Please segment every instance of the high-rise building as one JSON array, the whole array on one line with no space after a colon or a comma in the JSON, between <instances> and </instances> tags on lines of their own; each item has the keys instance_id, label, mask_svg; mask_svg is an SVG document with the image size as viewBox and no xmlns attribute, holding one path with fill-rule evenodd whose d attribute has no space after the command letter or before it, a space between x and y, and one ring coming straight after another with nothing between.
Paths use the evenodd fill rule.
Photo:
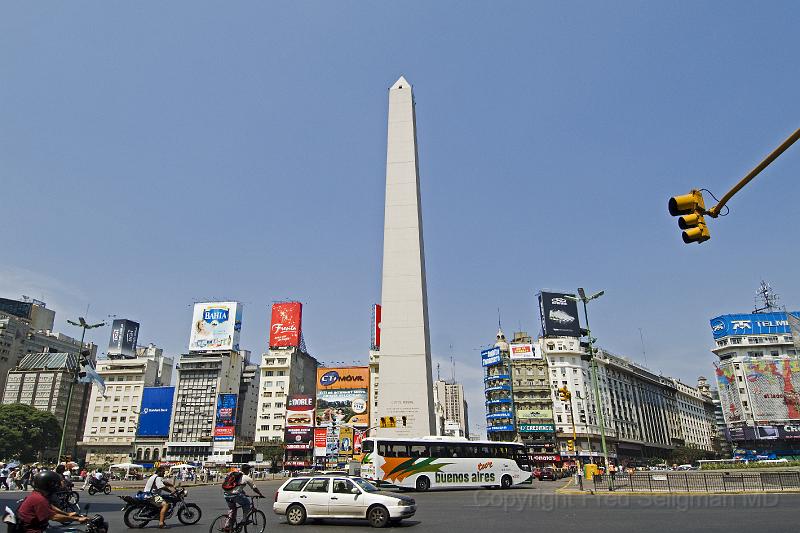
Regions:
<instances>
[{"instance_id":1,"label":"high-rise building","mask_svg":"<svg viewBox=\"0 0 800 533\"><path fill-rule=\"evenodd\" d=\"M42 411L48 411L54 414L61 426L65 428L64 439L64 453L75 459L80 458L77 443L82 436L88 406L90 385L75 382L79 359L77 353L62 353L51 352L26 355L17 366L8 372L2 404L20 403L30 405ZM54 459L58 454L59 443L57 442L44 452L48 459ZM88 359L93 362L96 356L96 346L92 345L92 351Z\"/></svg>"},{"instance_id":2,"label":"high-rise building","mask_svg":"<svg viewBox=\"0 0 800 533\"><path fill-rule=\"evenodd\" d=\"M719 358L716 370L719 398L729 437L734 446L744 451L739 454L747 457L754 450L757 455L800 455L800 349L800 332L792 330L792 322L800 320L800 312L789 313L767 306L760 312L724 315L713 318L710 322L715 344L711 351Z\"/></svg>"},{"instance_id":3,"label":"high-rise building","mask_svg":"<svg viewBox=\"0 0 800 533\"><path fill-rule=\"evenodd\" d=\"M9 370L17 366L26 355L40 353L47 351L70 353L80 351L70 344L80 345L69 337L49 333L53 330L55 312L47 308L44 302L27 298L23 300L16 300L0 298L0 392L4 389L6 376Z\"/></svg>"},{"instance_id":4,"label":"high-rise building","mask_svg":"<svg viewBox=\"0 0 800 533\"><path fill-rule=\"evenodd\" d=\"M145 347L136 347L135 342L130 351L136 357L129 357L110 348L105 359L98 360L96 370L107 386L105 392L94 386L91 391L83 438L79 445L85 449L87 463L99 465L128 462L135 453L134 444L139 426L139 418L142 411L143 394L146 388L170 384L173 367L173 359L163 355L163 350L152 344ZM150 441L143 447L152 449L147 458L155 460L163 456L163 442L167 439L165 434L160 447ZM117 344L116 330L112 330L110 346ZM156 406L147 406L150 410Z\"/></svg>"},{"instance_id":5,"label":"high-rise building","mask_svg":"<svg viewBox=\"0 0 800 533\"><path fill-rule=\"evenodd\" d=\"M434 381L433 394L437 424L437 435L460 437L469 437L468 407L465 399L463 385L457 382L441 380Z\"/></svg>"},{"instance_id":6,"label":"high-rise building","mask_svg":"<svg viewBox=\"0 0 800 533\"><path fill-rule=\"evenodd\" d=\"M513 441L516 436L516 426L514 418L514 405L511 376L511 363L508 343L501 328L497 333L495 346L481 352L482 366L484 370L484 388L487 424L486 429L488 439L496 441Z\"/></svg>"},{"instance_id":7,"label":"high-rise building","mask_svg":"<svg viewBox=\"0 0 800 533\"><path fill-rule=\"evenodd\" d=\"M378 396L378 418L401 420L405 422L392 427L386 425L378 430L378 435L392 437L419 437L435 433L427 297L418 165L414 99L411 85L401 76L389 90L383 268L382 273L380 371L381 381Z\"/></svg>"}]
</instances>

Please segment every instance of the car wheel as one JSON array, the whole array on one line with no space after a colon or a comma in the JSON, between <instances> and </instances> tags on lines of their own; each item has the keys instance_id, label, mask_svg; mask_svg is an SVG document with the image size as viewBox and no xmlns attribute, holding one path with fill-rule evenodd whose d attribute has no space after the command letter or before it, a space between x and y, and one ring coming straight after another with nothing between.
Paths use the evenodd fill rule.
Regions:
<instances>
[{"instance_id":1,"label":"car wheel","mask_svg":"<svg viewBox=\"0 0 800 533\"><path fill-rule=\"evenodd\" d=\"M287 522L291 525L296 526L301 525L305 523L307 514L303 506L299 504L293 504L288 508L286 512L286 516Z\"/></svg>"},{"instance_id":2,"label":"car wheel","mask_svg":"<svg viewBox=\"0 0 800 533\"><path fill-rule=\"evenodd\" d=\"M416 481L415 487L418 492L424 492L430 489L430 479L426 476L419 476Z\"/></svg>"},{"instance_id":3,"label":"car wheel","mask_svg":"<svg viewBox=\"0 0 800 533\"><path fill-rule=\"evenodd\" d=\"M380 505L376 505L369 510L367 514L367 518L371 526L377 528L382 528L386 526L389 522L390 516L387 509Z\"/></svg>"},{"instance_id":4,"label":"car wheel","mask_svg":"<svg viewBox=\"0 0 800 533\"><path fill-rule=\"evenodd\" d=\"M513 482L511 476L507 475L504 475L501 479L501 488L503 489L507 489L511 488Z\"/></svg>"}]
</instances>

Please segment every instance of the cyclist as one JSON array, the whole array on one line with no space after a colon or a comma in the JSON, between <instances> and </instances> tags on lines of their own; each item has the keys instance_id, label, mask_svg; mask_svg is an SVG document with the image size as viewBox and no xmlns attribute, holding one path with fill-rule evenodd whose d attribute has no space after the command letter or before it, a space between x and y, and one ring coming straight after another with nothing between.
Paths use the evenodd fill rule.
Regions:
<instances>
[{"instance_id":1,"label":"cyclist","mask_svg":"<svg viewBox=\"0 0 800 533\"><path fill-rule=\"evenodd\" d=\"M43 470L33 476L33 483L34 491L24 499L17 512L18 517L23 526L26 533L38 533L43 532L47 529L49 520L65 523L76 521L84 524L89 518L82 516L78 516L74 513L66 513L51 504L49 499L53 493L60 489L62 481L62 476L53 471Z\"/></svg>"},{"instance_id":2,"label":"cyclist","mask_svg":"<svg viewBox=\"0 0 800 533\"><path fill-rule=\"evenodd\" d=\"M159 528L165 528L165 517L169 507L169 502L163 497L174 491L174 486L169 482L164 479L165 467L159 466L154 474L148 478L143 491L150 494L150 502L157 507L160 507Z\"/></svg>"},{"instance_id":3,"label":"cyclist","mask_svg":"<svg viewBox=\"0 0 800 533\"><path fill-rule=\"evenodd\" d=\"M228 521L223 531L230 531L236 522L237 510L241 506L246 517L251 508L251 502L250 498L246 492L248 485L258 497L263 497L262 493L255 485L250 473L252 469L251 465L245 463L238 472L232 472L228 474L223 482L223 488L225 500L229 508Z\"/></svg>"}]
</instances>

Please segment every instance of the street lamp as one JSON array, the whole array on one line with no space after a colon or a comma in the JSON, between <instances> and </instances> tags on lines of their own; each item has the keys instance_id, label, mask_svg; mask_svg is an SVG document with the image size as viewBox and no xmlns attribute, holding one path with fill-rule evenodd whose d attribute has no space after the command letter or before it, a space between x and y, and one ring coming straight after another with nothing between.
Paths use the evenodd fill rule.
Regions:
<instances>
[{"instance_id":1,"label":"street lamp","mask_svg":"<svg viewBox=\"0 0 800 533\"><path fill-rule=\"evenodd\" d=\"M603 295L605 291L600 291L591 296L587 296L584 288L577 288L579 297L567 296L567 298L577 301L581 301L583 305L587 336L588 340L588 349L592 372L592 382L601 436L601 444L603 452L606 474L609 470L610 466L607 448L603 411L603 407L600 400L599 388L597 374L598 373L597 366L594 356L593 340L589 324L587 304ZM609 490L613 490L611 484L611 479L607 475L609 482Z\"/></svg>"},{"instance_id":2,"label":"street lamp","mask_svg":"<svg viewBox=\"0 0 800 533\"><path fill-rule=\"evenodd\" d=\"M64 450L66 430L73 395L74 385L78 378L78 373L80 372L81 364L85 357L83 353L85 335L87 330L107 325L103 322L91 325L87 323L84 317L79 317L78 322L67 320L69 324L82 328L82 332L79 352L76 361L76 366L71 377L65 413L64 417L57 461L60 461Z\"/></svg>"}]
</instances>

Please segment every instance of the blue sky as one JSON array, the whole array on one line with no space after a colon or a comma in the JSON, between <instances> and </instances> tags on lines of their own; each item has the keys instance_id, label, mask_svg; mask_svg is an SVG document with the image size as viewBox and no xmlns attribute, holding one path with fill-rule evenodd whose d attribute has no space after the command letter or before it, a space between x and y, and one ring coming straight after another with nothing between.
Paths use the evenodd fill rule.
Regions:
<instances>
[{"instance_id":1,"label":"blue sky","mask_svg":"<svg viewBox=\"0 0 800 533\"><path fill-rule=\"evenodd\" d=\"M479 348L493 340L500 307L504 329L540 330L534 294L542 288L605 290L607 295L592 304L592 326L602 346L641 361L640 327L643 331L649 367L688 381L713 371L709 317L751 309L759 280L770 280L789 308L800 308L795 222L800 185L800 146L795 146L730 203L731 216L711 222L712 241L687 247L666 210L667 197L703 186L721 195L798 126L796 35L800 8L795 2L471 2L352 2L217 3L177 2L4 2L0 8L0 177L3 200L3 241L0 250L0 295L41 297L57 310L57 328L72 334L64 320L89 310L91 320L114 314L142 322L140 342L154 341L176 355L187 348L192 301L226 297L244 302L243 346L257 355L264 351L270 302L291 297L305 302L305 337L310 350L323 361L367 361L370 305L379 300L385 153L387 89L402 73L415 87L432 341L436 361L457 360L456 375L468 385L474 422L481 420ZM105 345L108 328L93 339Z\"/></svg>"}]
</instances>

